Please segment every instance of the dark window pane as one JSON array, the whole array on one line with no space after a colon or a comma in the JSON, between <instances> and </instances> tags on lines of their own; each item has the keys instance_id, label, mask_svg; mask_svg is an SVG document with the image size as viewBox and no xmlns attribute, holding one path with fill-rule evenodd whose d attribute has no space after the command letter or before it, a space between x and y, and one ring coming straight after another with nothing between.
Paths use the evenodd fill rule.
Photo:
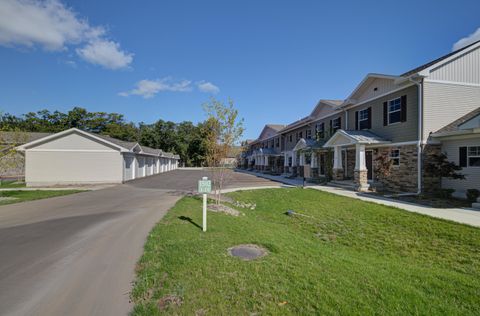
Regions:
<instances>
[{"instance_id":1,"label":"dark window pane","mask_svg":"<svg viewBox=\"0 0 480 316\"><path fill-rule=\"evenodd\" d=\"M469 160L469 166L472 167L480 167L480 157L470 157Z\"/></svg>"},{"instance_id":2,"label":"dark window pane","mask_svg":"<svg viewBox=\"0 0 480 316\"><path fill-rule=\"evenodd\" d=\"M396 123L396 122L400 122L401 120L401 111L396 111L398 112L389 113L389 124Z\"/></svg>"}]
</instances>

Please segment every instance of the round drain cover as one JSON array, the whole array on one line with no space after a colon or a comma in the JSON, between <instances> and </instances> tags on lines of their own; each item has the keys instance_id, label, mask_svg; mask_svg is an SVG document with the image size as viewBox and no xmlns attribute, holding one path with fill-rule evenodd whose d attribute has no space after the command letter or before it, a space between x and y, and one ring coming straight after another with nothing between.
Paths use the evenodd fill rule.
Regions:
<instances>
[{"instance_id":1,"label":"round drain cover","mask_svg":"<svg viewBox=\"0 0 480 316\"><path fill-rule=\"evenodd\" d=\"M251 244L246 244L242 245L239 245L229 248L228 251L231 256L238 257L244 260L251 260L265 256L267 253L266 249L263 248L257 245Z\"/></svg>"}]
</instances>

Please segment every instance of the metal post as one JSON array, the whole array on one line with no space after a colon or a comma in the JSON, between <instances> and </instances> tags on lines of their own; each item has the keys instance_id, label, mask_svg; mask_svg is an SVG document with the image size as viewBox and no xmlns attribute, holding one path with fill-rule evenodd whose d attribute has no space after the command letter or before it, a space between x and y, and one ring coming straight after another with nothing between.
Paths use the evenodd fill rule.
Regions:
<instances>
[{"instance_id":1,"label":"metal post","mask_svg":"<svg viewBox=\"0 0 480 316\"><path fill-rule=\"evenodd\" d=\"M207 228L207 194L203 194L203 226L203 231L206 232Z\"/></svg>"}]
</instances>

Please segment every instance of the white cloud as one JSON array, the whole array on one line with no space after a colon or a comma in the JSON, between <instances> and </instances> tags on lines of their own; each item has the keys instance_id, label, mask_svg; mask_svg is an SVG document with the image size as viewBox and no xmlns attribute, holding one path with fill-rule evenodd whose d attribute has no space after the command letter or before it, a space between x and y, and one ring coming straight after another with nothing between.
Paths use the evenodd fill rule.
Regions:
<instances>
[{"instance_id":1,"label":"white cloud","mask_svg":"<svg viewBox=\"0 0 480 316\"><path fill-rule=\"evenodd\" d=\"M131 63L133 59L133 54L127 53L121 50L119 44L112 41L102 40L95 40L84 47L76 49L77 54L83 59L90 63L100 65L106 68L111 69L118 69L127 67Z\"/></svg>"},{"instance_id":2,"label":"white cloud","mask_svg":"<svg viewBox=\"0 0 480 316\"><path fill-rule=\"evenodd\" d=\"M454 51L460 49L473 43L480 40L480 28L478 28L475 32L466 37L462 38L453 45L452 50Z\"/></svg>"},{"instance_id":3,"label":"white cloud","mask_svg":"<svg viewBox=\"0 0 480 316\"><path fill-rule=\"evenodd\" d=\"M86 20L78 17L75 12L65 6L58 0L0 0L0 45L11 47L20 46L33 47L38 46L49 51L60 51L65 50L72 45L82 45L84 48L78 48L79 56L89 62L113 69L127 67L132 61L132 55L121 50L119 44L106 39L106 32L104 28L91 26ZM112 63L106 55L113 59Z\"/></svg>"},{"instance_id":4,"label":"white cloud","mask_svg":"<svg viewBox=\"0 0 480 316\"><path fill-rule=\"evenodd\" d=\"M210 82L202 81L200 81L196 83L197 86L200 91L208 93L215 94L219 93L220 89L216 86Z\"/></svg>"},{"instance_id":5,"label":"white cloud","mask_svg":"<svg viewBox=\"0 0 480 316\"><path fill-rule=\"evenodd\" d=\"M166 91L177 92L187 92L192 90L191 81L187 80L174 81L171 77L161 78L163 79L151 80L142 80L136 83L136 88L129 91L121 92L118 95L125 97L131 95L138 95L144 98L151 98L160 92Z\"/></svg>"}]
</instances>

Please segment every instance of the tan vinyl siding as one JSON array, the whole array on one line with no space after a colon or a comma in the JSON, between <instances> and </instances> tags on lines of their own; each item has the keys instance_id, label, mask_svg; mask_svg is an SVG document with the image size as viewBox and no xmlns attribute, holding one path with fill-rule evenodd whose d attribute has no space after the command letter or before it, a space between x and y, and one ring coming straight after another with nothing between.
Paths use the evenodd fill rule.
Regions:
<instances>
[{"instance_id":1,"label":"tan vinyl siding","mask_svg":"<svg viewBox=\"0 0 480 316\"><path fill-rule=\"evenodd\" d=\"M436 131L450 123L456 119L472 111L480 106L480 87L430 82L426 81L424 84L424 136L425 140L430 133Z\"/></svg>"},{"instance_id":2,"label":"tan vinyl siding","mask_svg":"<svg viewBox=\"0 0 480 316\"><path fill-rule=\"evenodd\" d=\"M418 105L417 86L412 86L388 95L384 97L377 99L352 109L348 110L348 121L349 119L348 129L352 130L356 129L355 123L355 112L372 107L372 127L370 131L384 138L393 142L398 142L413 141L418 139ZM383 103L387 101L401 97L401 96L407 95L407 117L406 122L395 123L395 124L384 126L383 113Z\"/></svg>"},{"instance_id":3,"label":"tan vinyl siding","mask_svg":"<svg viewBox=\"0 0 480 316\"><path fill-rule=\"evenodd\" d=\"M121 183L123 179L123 158L120 152L116 151L104 152L68 151L40 151L26 150L26 181L29 186L37 186L41 185L103 183Z\"/></svg>"},{"instance_id":4,"label":"tan vinyl siding","mask_svg":"<svg viewBox=\"0 0 480 316\"><path fill-rule=\"evenodd\" d=\"M430 73L429 79L435 80L450 81L468 83L480 84L480 48L478 48L472 51L471 51L466 54L462 55L455 59L437 68L432 70Z\"/></svg>"},{"instance_id":5,"label":"tan vinyl siding","mask_svg":"<svg viewBox=\"0 0 480 316\"><path fill-rule=\"evenodd\" d=\"M56 139L50 140L48 142L35 146L35 150L41 149L45 149L47 150L52 149L73 150L114 150L113 147L105 145L104 143L92 138L76 133L71 134L62 136Z\"/></svg>"},{"instance_id":6,"label":"tan vinyl siding","mask_svg":"<svg viewBox=\"0 0 480 316\"><path fill-rule=\"evenodd\" d=\"M373 80L373 81L362 89L355 98L357 102L361 102L386 93L396 88L395 83L394 85L394 80L390 79L382 79L378 78Z\"/></svg>"},{"instance_id":7,"label":"tan vinyl siding","mask_svg":"<svg viewBox=\"0 0 480 316\"><path fill-rule=\"evenodd\" d=\"M480 190L480 167L467 167L462 169L460 172L466 176L465 180L442 179L442 187L456 189L455 195L461 197L465 197L466 190L475 188ZM466 139L458 140L442 140L442 151L447 155L448 159L458 165L459 163L459 147L470 146L480 146L480 135L475 138Z\"/></svg>"}]
</instances>

